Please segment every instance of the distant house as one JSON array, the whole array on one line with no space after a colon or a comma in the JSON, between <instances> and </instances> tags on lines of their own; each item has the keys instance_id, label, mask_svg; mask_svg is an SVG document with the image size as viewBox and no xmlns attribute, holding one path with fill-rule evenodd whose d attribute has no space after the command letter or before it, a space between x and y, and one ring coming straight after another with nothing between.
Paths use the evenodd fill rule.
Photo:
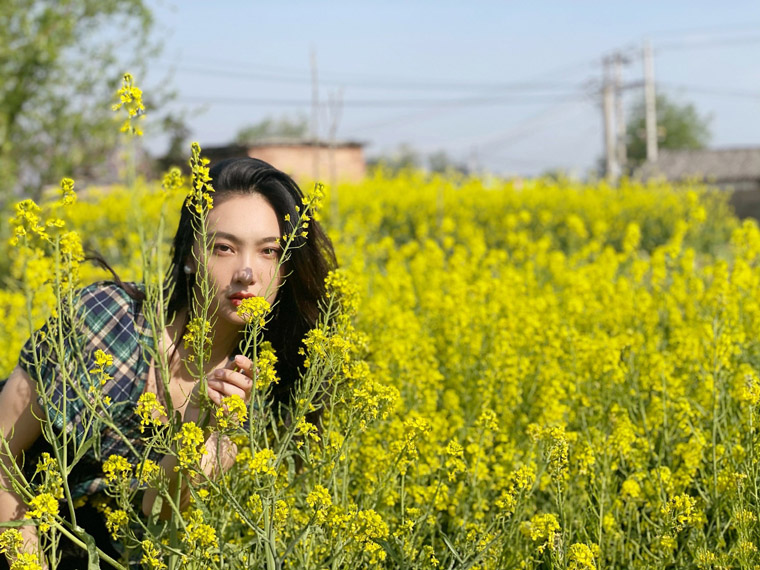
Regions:
<instances>
[{"instance_id":1,"label":"distant house","mask_svg":"<svg viewBox=\"0 0 760 570\"><path fill-rule=\"evenodd\" d=\"M366 176L366 164L363 152L363 144L356 142L339 142L332 144L322 141L315 142L311 141L280 139L272 139L249 145L230 145L219 147L204 147L202 153L214 163L227 158L242 157L252 157L261 159L292 176L299 184L315 181L329 183L341 181L358 182Z\"/></svg>"},{"instance_id":2,"label":"distant house","mask_svg":"<svg viewBox=\"0 0 760 570\"><path fill-rule=\"evenodd\" d=\"M660 150L657 162L646 162L637 173L642 179L657 177L663 177L671 181L701 180L719 188L732 192L731 201L737 214L741 217L753 217L760 220L760 147L752 148L686 150Z\"/></svg>"}]
</instances>

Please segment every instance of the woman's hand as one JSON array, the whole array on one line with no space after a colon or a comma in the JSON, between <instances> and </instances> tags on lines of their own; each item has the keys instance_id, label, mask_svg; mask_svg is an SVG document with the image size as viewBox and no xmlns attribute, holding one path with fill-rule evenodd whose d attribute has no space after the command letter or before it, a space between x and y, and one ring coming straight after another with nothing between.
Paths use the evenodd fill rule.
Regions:
<instances>
[{"instance_id":1,"label":"woman's hand","mask_svg":"<svg viewBox=\"0 0 760 570\"><path fill-rule=\"evenodd\" d=\"M253 364L251 360L239 354L223 368L213 371L207 378L208 396L216 406L222 406L223 397L238 395L247 403L250 399L253 385L252 377L253 371ZM234 464L237 453L237 447L227 435L220 434L216 431L207 431L204 444L206 451L200 461L201 473L198 473L189 480L194 484L199 484L204 477L215 478L228 471ZM174 497L178 481L176 473L177 459L174 454L167 454L160 463L169 479L168 497ZM200 383L196 383L190 405L186 408L183 422L196 421L200 410L199 406L198 393ZM145 515L149 516L158 493L156 489L148 488L143 496L142 510ZM184 509L189 505L190 492L185 479L181 488L179 509ZM162 519L170 518L172 511L168 504L164 502L160 515ZM213 426L215 420L213 413L210 419Z\"/></svg>"},{"instance_id":2,"label":"woman's hand","mask_svg":"<svg viewBox=\"0 0 760 570\"><path fill-rule=\"evenodd\" d=\"M253 362L248 358L242 355L238 355L224 367L213 371L208 378L208 394L210 399L218 406L222 406L222 399L227 396L236 395L240 396L244 402L248 403L250 399L253 386Z\"/></svg>"},{"instance_id":3,"label":"woman's hand","mask_svg":"<svg viewBox=\"0 0 760 570\"><path fill-rule=\"evenodd\" d=\"M200 464L202 472L209 478L214 479L226 472L234 465L237 454L237 446L225 435L221 435L217 432L212 432L205 442L206 453L202 457ZM199 483L201 478L197 477L195 482Z\"/></svg>"}]
</instances>

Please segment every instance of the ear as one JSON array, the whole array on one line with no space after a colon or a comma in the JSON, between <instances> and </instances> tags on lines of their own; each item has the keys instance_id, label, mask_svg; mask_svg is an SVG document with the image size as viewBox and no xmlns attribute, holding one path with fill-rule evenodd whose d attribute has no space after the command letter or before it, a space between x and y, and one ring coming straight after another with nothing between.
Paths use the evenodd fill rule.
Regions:
<instances>
[{"instance_id":1,"label":"ear","mask_svg":"<svg viewBox=\"0 0 760 570\"><path fill-rule=\"evenodd\" d=\"M188 275L194 274L196 271L196 269L194 261L190 260L186 260L186 261L183 265L182 269L185 274Z\"/></svg>"}]
</instances>

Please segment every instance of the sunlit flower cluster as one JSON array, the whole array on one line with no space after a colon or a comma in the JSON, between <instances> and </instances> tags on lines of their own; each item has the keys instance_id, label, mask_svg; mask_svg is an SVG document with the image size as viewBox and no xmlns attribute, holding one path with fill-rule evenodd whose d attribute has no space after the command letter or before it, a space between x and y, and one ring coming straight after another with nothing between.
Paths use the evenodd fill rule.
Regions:
<instances>
[{"instance_id":1,"label":"sunlit flower cluster","mask_svg":"<svg viewBox=\"0 0 760 570\"><path fill-rule=\"evenodd\" d=\"M264 327L266 323L265 317L269 312L271 307L267 300L262 297L251 297L242 299L236 311L238 316L247 323L259 327Z\"/></svg>"},{"instance_id":2,"label":"sunlit flower cluster","mask_svg":"<svg viewBox=\"0 0 760 570\"><path fill-rule=\"evenodd\" d=\"M178 454L177 456L179 464L175 469L187 469L191 472L194 472L202 457L206 451L203 430L193 422L188 422L183 424L180 432L173 436L178 448Z\"/></svg>"},{"instance_id":3,"label":"sunlit flower cluster","mask_svg":"<svg viewBox=\"0 0 760 570\"><path fill-rule=\"evenodd\" d=\"M247 408L245 403L241 397L237 395L231 395L223 398L221 406L216 410L216 419L217 427L222 431L238 429L244 423L247 418Z\"/></svg>"},{"instance_id":4,"label":"sunlit flower cluster","mask_svg":"<svg viewBox=\"0 0 760 570\"><path fill-rule=\"evenodd\" d=\"M145 392L139 397L135 412L140 419L140 431L144 432L146 427L159 427L163 424L162 419L168 416L164 407L159 401L156 394L152 392Z\"/></svg>"},{"instance_id":5,"label":"sunlit flower cluster","mask_svg":"<svg viewBox=\"0 0 760 570\"><path fill-rule=\"evenodd\" d=\"M118 102L112 106L112 110L116 112L122 109L126 110L127 116L121 127L121 132L127 133L136 136L142 136L143 133L137 122L144 117L145 109L142 98L142 90L135 85L133 77L129 72L123 75L121 88L117 92Z\"/></svg>"}]
</instances>

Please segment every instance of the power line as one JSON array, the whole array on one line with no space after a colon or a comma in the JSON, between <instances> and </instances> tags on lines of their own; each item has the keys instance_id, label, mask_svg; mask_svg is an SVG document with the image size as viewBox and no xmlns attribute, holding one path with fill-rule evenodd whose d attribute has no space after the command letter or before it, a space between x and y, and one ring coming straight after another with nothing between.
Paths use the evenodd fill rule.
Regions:
<instances>
[{"instance_id":1,"label":"power line","mask_svg":"<svg viewBox=\"0 0 760 570\"><path fill-rule=\"evenodd\" d=\"M449 83L433 80L423 82L395 83L391 81L380 80L355 80L343 81L333 78L327 78L322 81L328 84L338 84L355 87L393 90L397 89L408 90L432 90L439 91L443 89L474 90L496 89L529 90L543 90L566 89L575 85L568 83L535 83L524 82L502 83L477 83L455 82ZM211 69L186 66L179 66L178 70L214 77L228 77L241 80L268 81L290 84L307 84L311 81L307 76L299 77L292 77L279 74L255 73L216 69Z\"/></svg>"},{"instance_id":2,"label":"power line","mask_svg":"<svg viewBox=\"0 0 760 570\"><path fill-rule=\"evenodd\" d=\"M522 157L518 158L503 154L503 151L490 152L490 150L483 152L479 151L479 156L484 157L488 157L490 162L497 158L500 162L515 164L522 167L545 166L545 161L537 159L533 159ZM570 144L578 141L587 140L589 136L596 132L599 126L591 125L580 131L569 141L565 141L565 144Z\"/></svg>"},{"instance_id":3,"label":"power line","mask_svg":"<svg viewBox=\"0 0 760 570\"><path fill-rule=\"evenodd\" d=\"M398 90L440 91L441 89L472 90L503 90L507 89L525 91L560 90L577 87L576 83L551 81L545 82L531 80L508 82L472 82L437 79L412 80L377 76L362 76L346 74L341 75L322 73L324 83L363 88ZM257 67L248 65L245 71L185 65L179 65L173 67L179 71L213 77L226 77L243 80L268 81L289 84L309 84L312 79L305 73L274 73L267 71L249 71ZM584 62L584 67L588 67L591 62Z\"/></svg>"},{"instance_id":4,"label":"power line","mask_svg":"<svg viewBox=\"0 0 760 570\"><path fill-rule=\"evenodd\" d=\"M376 121L348 129L349 133L360 133L369 130L376 130L401 124L407 125L416 122L427 120L451 112L451 108L447 107L442 107L434 106L422 112L405 113L382 121Z\"/></svg>"},{"instance_id":5,"label":"power line","mask_svg":"<svg viewBox=\"0 0 760 570\"><path fill-rule=\"evenodd\" d=\"M698 39L694 41L681 41L658 43L654 53L660 53L664 51L682 51L696 49L700 49L755 44L760 43L760 34L747 37L739 38L727 38L718 40L712 39Z\"/></svg>"},{"instance_id":6,"label":"power line","mask_svg":"<svg viewBox=\"0 0 760 570\"><path fill-rule=\"evenodd\" d=\"M735 91L719 89L714 89L709 87L671 84L657 82L658 89L659 88L671 91L679 90L686 91L693 93L718 96L723 97L729 97L753 99L760 99L760 90L754 91Z\"/></svg>"},{"instance_id":7,"label":"power line","mask_svg":"<svg viewBox=\"0 0 760 570\"><path fill-rule=\"evenodd\" d=\"M447 107L434 106L427 110L422 112L406 113L387 119L348 129L349 133L359 133L363 131L380 129L401 124L407 125L413 122L417 122L431 119L447 113L451 113L451 109ZM531 76L531 80L537 80L544 77L562 75L570 72L574 73L582 69L586 69L595 64L595 61L584 58L583 60L578 60L572 63L566 63L549 69L545 71ZM587 84L584 88L588 88Z\"/></svg>"},{"instance_id":8,"label":"power line","mask_svg":"<svg viewBox=\"0 0 760 570\"><path fill-rule=\"evenodd\" d=\"M507 131L480 143L478 147L483 155L490 155L517 142L524 140L526 136L535 133L537 129L557 123L555 116L561 113L565 113L568 103L548 108L541 111L529 117ZM570 116L574 116L578 114L578 108L576 108L576 112ZM562 118L567 118L568 114L564 114Z\"/></svg>"},{"instance_id":9,"label":"power line","mask_svg":"<svg viewBox=\"0 0 760 570\"><path fill-rule=\"evenodd\" d=\"M509 105L529 105L550 102L562 102L586 97L584 93L570 92L562 95L550 94L543 96L539 94L534 94L529 97L508 94L499 96L450 99L348 99L342 102L343 107L372 108L427 107L433 105L444 107L490 106ZM258 105L271 106L307 106L311 104L311 100L303 99L232 97L207 97L195 95L189 96L179 96L178 99L191 103L238 105L254 106Z\"/></svg>"},{"instance_id":10,"label":"power line","mask_svg":"<svg viewBox=\"0 0 760 570\"><path fill-rule=\"evenodd\" d=\"M671 37L680 35L713 34L722 34L731 33L739 31L743 32L760 30L760 22L749 22L745 23L739 23L716 26L703 27L697 28L682 28L666 30L656 30L646 35L651 38L658 36L664 36Z\"/></svg>"}]
</instances>

